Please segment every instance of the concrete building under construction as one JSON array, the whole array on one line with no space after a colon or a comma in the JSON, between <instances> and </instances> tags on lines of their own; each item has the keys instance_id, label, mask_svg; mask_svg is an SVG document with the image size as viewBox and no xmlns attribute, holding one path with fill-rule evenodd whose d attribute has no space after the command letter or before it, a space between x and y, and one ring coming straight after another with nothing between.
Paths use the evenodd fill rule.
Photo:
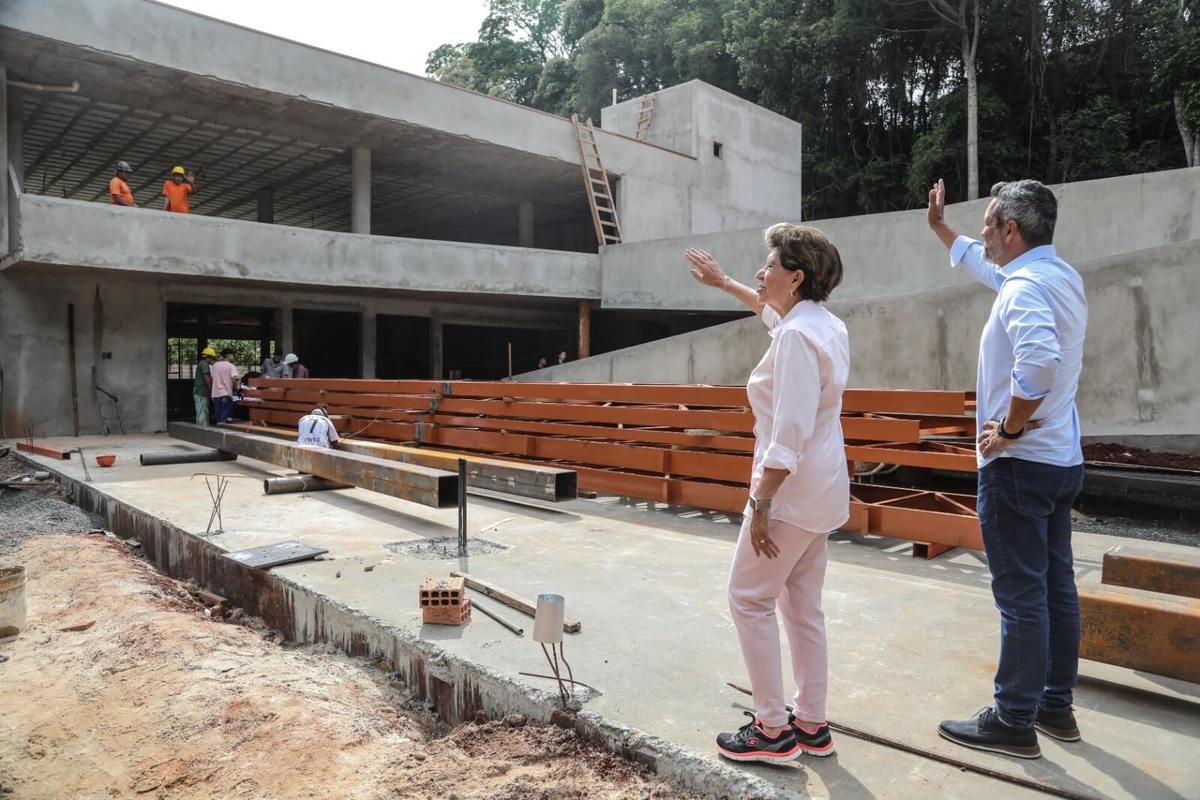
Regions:
<instances>
[{"instance_id":1,"label":"concrete building under construction","mask_svg":"<svg viewBox=\"0 0 1200 800\"><path fill-rule=\"evenodd\" d=\"M0 232L0 347L5 380L4 417L8 429L58 433L72 416L67 362L74 358L81 431L98 431L115 395L128 430L159 430L188 399L173 343L236 338L301 353L315 376L496 378L506 374L509 342L517 373L534 368L539 356L616 349L733 317L725 312L609 312L604 308L598 239L579 158L599 151L624 243L752 227L800 216L801 126L697 81L657 94L652 125L637 138L636 100L608 109L595 135L567 119L150 2L6 2L0 21L0 50L5 71L3 228ZM161 212L159 186L176 163L197 171L198 188L187 216ZM117 159L129 161L138 210L109 206L107 184Z\"/></svg>"}]
</instances>

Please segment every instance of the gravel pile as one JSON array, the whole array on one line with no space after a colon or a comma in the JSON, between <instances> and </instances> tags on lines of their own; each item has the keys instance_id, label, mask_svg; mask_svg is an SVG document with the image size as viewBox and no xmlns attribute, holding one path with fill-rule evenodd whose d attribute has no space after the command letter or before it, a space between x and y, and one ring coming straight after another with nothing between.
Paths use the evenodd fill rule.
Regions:
<instances>
[{"instance_id":1,"label":"gravel pile","mask_svg":"<svg viewBox=\"0 0 1200 800\"><path fill-rule=\"evenodd\" d=\"M14 489L0 488L0 554L13 551L25 540L35 536L49 534L84 533L104 526L103 520L96 516L85 512L44 489ZM31 470L11 456L0 458L0 478L23 474Z\"/></svg>"}]
</instances>

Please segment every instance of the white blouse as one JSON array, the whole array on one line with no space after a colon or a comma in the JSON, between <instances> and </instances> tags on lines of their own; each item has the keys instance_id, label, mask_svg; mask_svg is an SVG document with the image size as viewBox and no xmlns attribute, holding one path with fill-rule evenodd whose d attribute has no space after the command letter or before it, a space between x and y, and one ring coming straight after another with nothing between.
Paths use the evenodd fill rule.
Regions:
<instances>
[{"instance_id":1,"label":"white blouse","mask_svg":"<svg viewBox=\"0 0 1200 800\"><path fill-rule=\"evenodd\" d=\"M748 380L747 393L755 420L754 431L756 439L750 494L754 494L764 468L786 469L789 473L771 502L770 517L815 533L835 530L848 519L849 481L840 417L843 391L848 380L849 362L848 334L843 322L815 301L801 301L783 318L766 306L761 317L770 330L771 344Z\"/></svg>"}]
</instances>

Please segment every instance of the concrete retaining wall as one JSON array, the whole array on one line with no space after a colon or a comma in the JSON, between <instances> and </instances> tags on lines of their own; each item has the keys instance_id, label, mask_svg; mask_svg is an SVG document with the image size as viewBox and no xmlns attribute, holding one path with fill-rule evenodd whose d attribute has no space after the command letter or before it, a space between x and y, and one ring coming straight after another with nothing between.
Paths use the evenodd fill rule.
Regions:
<instances>
[{"instance_id":1,"label":"concrete retaining wall","mask_svg":"<svg viewBox=\"0 0 1200 800\"><path fill-rule=\"evenodd\" d=\"M1200 239L1097 259L1076 265L1084 278L1091 313L1079 400L1085 435L1136 441L1153 436L1161 447L1192 448L1200 428L1200 315ZM995 295L974 282L918 293L830 303L830 309L845 321L850 333L852 360L850 385L859 387L973 389L979 336ZM754 317L518 376L518 380L615 381L666 383L743 383L769 343L764 326Z\"/></svg>"},{"instance_id":2,"label":"concrete retaining wall","mask_svg":"<svg viewBox=\"0 0 1200 800\"><path fill-rule=\"evenodd\" d=\"M1054 187L1060 206L1055 241L1060 254L1073 264L1200 237L1200 167L1066 184ZM761 229L766 225L751 229L633 243L605 249L602 259L602 304L606 308L698 310L737 310L740 304L724 295L697 284L688 273L682 250L690 246L709 250L736 279L749 283L766 258ZM838 245L845 267L844 282L834 294L840 301L939 289L948 282L969 283L969 277L946 274L946 251L927 228L924 209L866 216L810 221ZM988 200L949 205L947 220L963 234L978 235Z\"/></svg>"}]
</instances>

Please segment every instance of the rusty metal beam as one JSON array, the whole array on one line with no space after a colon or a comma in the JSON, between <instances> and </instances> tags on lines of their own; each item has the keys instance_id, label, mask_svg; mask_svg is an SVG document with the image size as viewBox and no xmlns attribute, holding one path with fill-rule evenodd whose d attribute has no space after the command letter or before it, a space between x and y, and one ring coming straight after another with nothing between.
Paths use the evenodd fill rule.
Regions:
<instances>
[{"instance_id":1,"label":"rusty metal beam","mask_svg":"<svg viewBox=\"0 0 1200 800\"><path fill-rule=\"evenodd\" d=\"M970 447L926 442L892 442L888 443L847 443L845 447L847 459L854 461L966 472L977 472L977 464L974 448Z\"/></svg>"},{"instance_id":2,"label":"rusty metal beam","mask_svg":"<svg viewBox=\"0 0 1200 800\"><path fill-rule=\"evenodd\" d=\"M1080 657L1200 684L1200 599L1109 585L1083 584L1078 587L1081 617Z\"/></svg>"},{"instance_id":3,"label":"rusty metal beam","mask_svg":"<svg viewBox=\"0 0 1200 800\"><path fill-rule=\"evenodd\" d=\"M435 508L450 507L456 505L458 477L456 473L323 448L310 448L268 437L185 423L168 423L168 433L172 437L203 446L294 469L300 472L374 491Z\"/></svg>"},{"instance_id":4,"label":"rusty metal beam","mask_svg":"<svg viewBox=\"0 0 1200 800\"><path fill-rule=\"evenodd\" d=\"M1106 552L1103 559L1102 582L1107 585L1121 586L1200 599L1200 557L1197 553L1176 551L1166 552L1122 545L1117 545Z\"/></svg>"},{"instance_id":5,"label":"rusty metal beam","mask_svg":"<svg viewBox=\"0 0 1200 800\"><path fill-rule=\"evenodd\" d=\"M407 447L382 442L341 439L338 451L353 453L449 471L456 471L459 458L467 461L467 486L554 502L577 499L577 475L571 470L493 459L470 454L446 453L423 448ZM295 439L296 431L289 429L234 424L221 426L226 429L278 438Z\"/></svg>"},{"instance_id":6,"label":"rusty metal beam","mask_svg":"<svg viewBox=\"0 0 1200 800\"><path fill-rule=\"evenodd\" d=\"M70 451L64 451L35 443L19 442L17 444L17 449L20 451L55 459L66 460L70 458Z\"/></svg>"}]
</instances>

